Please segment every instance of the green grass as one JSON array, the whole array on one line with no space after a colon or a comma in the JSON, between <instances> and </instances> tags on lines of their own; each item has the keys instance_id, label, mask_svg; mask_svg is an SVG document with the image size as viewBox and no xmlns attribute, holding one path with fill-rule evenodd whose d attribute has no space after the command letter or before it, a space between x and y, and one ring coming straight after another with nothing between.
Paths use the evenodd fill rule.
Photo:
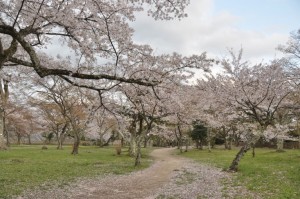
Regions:
<instances>
[{"instance_id":1,"label":"green grass","mask_svg":"<svg viewBox=\"0 0 300 199\"><path fill-rule=\"evenodd\" d=\"M287 150L283 153L279 153L272 149L256 149L256 157L252 159L252 155L249 151L240 162L239 169L235 182L238 185L244 184L250 190L259 193L264 198L276 198L281 199L285 198L296 199L300 198L300 150ZM186 153L183 153L184 156L194 159L200 162L208 163L221 168L228 168L239 149L228 151L220 149L215 149L210 153L206 150L192 150Z\"/></svg>"},{"instance_id":2,"label":"green grass","mask_svg":"<svg viewBox=\"0 0 300 199\"><path fill-rule=\"evenodd\" d=\"M142 166L134 169L134 160L128 156L126 152L123 152L120 156L116 155L114 148L100 148L92 146L81 146L79 150L79 154L74 156L70 154L71 150L70 146L64 148L64 150L56 150L55 146L48 146L48 150L41 150L41 146L37 145L33 145L31 146L14 146L6 151L0 151L0 198L8 198L12 196L21 194L24 190L33 188L43 184L49 185L54 184L61 186L66 185L72 181L79 177L91 177L103 175L108 173L121 174L127 173L135 170L142 169L150 165L149 153L151 149L143 150Z\"/></svg>"}]
</instances>

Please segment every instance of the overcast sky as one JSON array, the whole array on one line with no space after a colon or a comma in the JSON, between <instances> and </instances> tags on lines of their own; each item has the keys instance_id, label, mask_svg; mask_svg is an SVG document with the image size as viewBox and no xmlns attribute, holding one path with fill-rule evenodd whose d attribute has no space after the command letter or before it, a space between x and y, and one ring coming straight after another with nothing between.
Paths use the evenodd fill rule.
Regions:
<instances>
[{"instance_id":1,"label":"overcast sky","mask_svg":"<svg viewBox=\"0 0 300 199\"><path fill-rule=\"evenodd\" d=\"M237 51L242 47L244 50L244 58L251 60L252 62L265 61L282 55L274 49L280 44L285 44L291 32L300 28L300 0L192 0L187 10L188 17L179 21L156 21L144 14L138 14L136 21L132 25L135 30L134 37L135 42L143 44L150 44L156 53L170 53L174 51L187 55L195 54L206 51L211 55L216 55L221 58L227 55L227 49L232 48Z\"/></svg>"}]
</instances>

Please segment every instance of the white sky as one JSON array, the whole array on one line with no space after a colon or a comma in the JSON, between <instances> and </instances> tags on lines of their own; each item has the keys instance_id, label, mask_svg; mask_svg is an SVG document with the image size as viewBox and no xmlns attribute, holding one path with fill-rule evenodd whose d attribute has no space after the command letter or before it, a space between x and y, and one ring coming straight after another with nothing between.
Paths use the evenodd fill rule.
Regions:
<instances>
[{"instance_id":1,"label":"white sky","mask_svg":"<svg viewBox=\"0 0 300 199\"><path fill-rule=\"evenodd\" d=\"M209 55L221 58L228 55L227 49L232 48L237 51L242 47L244 50L244 58L254 62L268 61L269 59L281 57L281 53L274 49L280 44L285 44L289 37L291 32L300 28L300 0L192 0L187 10L188 17L180 21L176 20L168 21L155 21L145 13L138 13L136 21L131 24L135 30L134 37L134 41L141 44L149 44L154 49L156 53L170 53L175 51L187 55L195 54L207 51Z\"/></svg>"}]
</instances>

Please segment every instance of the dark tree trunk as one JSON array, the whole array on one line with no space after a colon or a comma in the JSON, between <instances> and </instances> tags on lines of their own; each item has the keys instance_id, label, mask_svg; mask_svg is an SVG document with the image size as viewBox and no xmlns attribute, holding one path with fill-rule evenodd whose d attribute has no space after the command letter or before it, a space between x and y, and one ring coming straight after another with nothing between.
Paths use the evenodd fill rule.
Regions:
<instances>
[{"instance_id":1,"label":"dark tree trunk","mask_svg":"<svg viewBox=\"0 0 300 199\"><path fill-rule=\"evenodd\" d=\"M124 145L124 138L122 136L121 141L121 147L125 146Z\"/></svg>"},{"instance_id":2,"label":"dark tree trunk","mask_svg":"<svg viewBox=\"0 0 300 199\"><path fill-rule=\"evenodd\" d=\"M138 150L137 147L138 149L137 144L138 146L137 141L136 135L132 135L131 133L130 144L129 151L129 155L132 157L136 157L138 152L136 151Z\"/></svg>"},{"instance_id":3,"label":"dark tree trunk","mask_svg":"<svg viewBox=\"0 0 300 199\"><path fill-rule=\"evenodd\" d=\"M28 144L31 145L32 144L31 141L31 134L28 134L27 136L28 140Z\"/></svg>"},{"instance_id":4,"label":"dark tree trunk","mask_svg":"<svg viewBox=\"0 0 300 199\"><path fill-rule=\"evenodd\" d=\"M58 141L57 150L62 150L63 148L63 143L61 139L62 138L58 138Z\"/></svg>"},{"instance_id":5,"label":"dark tree trunk","mask_svg":"<svg viewBox=\"0 0 300 199\"><path fill-rule=\"evenodd\" d=\"M282 152L285 150L283 148L284 144L284 140L281 138L277 138L277 143L276 144L277 148L276 151L278 152Z\"/></svg>"},{"instance_id":6,"label":"dark tree trunk","mask_svg":"<svg viewBox=\"0 0 300 199\"><path fill-rule=\"evenodd\" d=\"M238 165L241 159L250 148L251 148L249 144L246 144L242 147L241 147L240 151L239 151L234 159L231 164L228 170L228 171L232 171L236 172L238 169Z\"/></svg>"},{"instance_id":7,"label":"dark tree trunk","mask_svg":"<svg viewBox=\"0 0 300 199\"><path fill-rule=\"evenodd\" d=\"M5 120L6 116L5 112L5 108L7 104L9 96L9 90L8 85L9 81L4 79L3 80L3 87L2 84L2 79L0 79L0 97L2 100L1 106L0 109L0 150L6 150L7 148L7 144L5 143L5 139L4 134L6 129L5 126ZM4 62L7 57L5 58L1 57L0 60L0 68L2 68ZM17 49L15 48L14 48L15 50Z\"/></svg>"},{"instance_id":8,"label":"dark tree trunk","mask_svg":"<svg viewBox=\"0 0 300 199\"><path fill-rule=\"evenodd\" d=\"M58 142L57 148L58 150L62 150L63 148L63 144L66 137L65 133L64 133L60 135L57 140Z\"/></svg>"},{"instance_id":9,"label":"dark tree trunk","mask_svg":"<svg viewBox=\"0 0 300 199\"><path fill-rule=\"evenodd\" d=\"M189 152L188 151L189 142L186 138L185 143L185 152Z\"/></svg>"},{"instance_id":10,"label":"dark tree trunk","mask_svg":"<svg viewBox=\"0 0 300 199\"><path fill-rule=\"evenodd\" d=\"M227 150L231 150L232 148L232 139L230 136L229 138L225 138L225 149Z\"/></svg>"},{"instance_id":11,"label":"dark tree trunk","mask_svg":"<svg viewBox=\"0 0 300 199\"><path fill-rule=\"evenodd\" d=\"M65 139L65 134L67 130L68 126L68 123L66 123L63 128L60 134L59 133L59 131L57 135L58 135L60 136L57 136L58 145L57 148L58 150L62 150L63 148L63 143Z\"/></svg>"},{"instance_id":12,"label":"dark tree trunk","mask_svg":"<svg viewBox=\"0 0 300 199\"><path fill-rule=\"evenodd\" d=\"M225 143L224 141L225 147L225 149L228 150L229 146L228 145L228 141L225 137Z\"/></svg>"},{"instance_id":13,"label":"dark tree trunk","mask_svg":"<svg viewBox=\"0 0 300 199\"><path fill-rule=\"evenodd\" d=\"M183 143L182 145L182 140L180 139L178 143L179 145L180 153L183 153L183 148L182 147Z\"/></svg>"},{"instance_id":14,"label":"dark tree trunk","mask_svg":"<svg viewBox=\"0 0 300 199\"><path fill-rule=\"evenodd\" d=\"M135 166L137 166L141 165L141 141L139 140L137 144L137 151L135 161Z\"/></svg>"},{"instance_id":15,"label":"dark tree trunk","mask_svg":"<svg viewBox=\"0 0 300 199\"><path fill-rule=\"evenodd\" d=\"M234 138L235 146L238 147L240 146L240 139L241 141L240 136L236 135L235 136L234 134Z\"/></svg>"},{"instance_id":16,"label":"dark tree trunk","mask_svg":"<svg viewBox=\"0 0 300 199\"><path fill-rule=\"evenodd\" d=\"M252 148L252 157L254 158L256 154L255 153L255 145L253 145Z\"/></svg>"},{"instance_id":17,"label":"dark tree trunk","mask_svg":"<svg viewBox=\"0 0 300 199\"><path fill-rule=\"evenodd\" d=\"M137 140L136 123L136 119L134 119L131 123L130 127L129 128L130 136L130 140L129 155L132 157L137 157Z\"/></svg>"},{"instance_id":18,"label":"dark tree trunk","mask_svg":"<svg viewBox=\"0 0 300 199\"><path fill-rule=\"evenodd\" d=\"M104 145L104 142L102 137L101 135L98 141L97 140L97 144L101 149Z\"/></svg>"},{"instance_id":19,"label":"dark tree trunk","mask_svg":"<svg viewBox=\"0 0 300 199\"><path fill-rule=\"evenodd\" d=\"M145 136L144 141L144 148L147 148L148 143L149 139L147 136Z\"/></svg>"},{"instance_id":20,"label":"dark tree trunk","mask_svg":"<svg viewBox=\"0 0 300 199\"><path fill-rule=\"evenodd\" d=\"M0 110L0 150L6 150L7 148L7 146L5 142L4 131L5 126L4 123L4 111L1 107ZM0 89L2 89L1 87Z\"/></svg>"},{"instance_id":21,"label":"dark tree trunk","mask_svg":"<svg viewBox=\"0 0 300 199\"><path fill-rule=\"evenodd\" d=\"M71 154L73 155L77 155L79 150L80 140L81 139L77 136L75 136L74 140L75 138L74 142Z\"/></svg>"},{"instance_id":22,"label":"dark tree trunk","mask_svg":"<svg viewBox=\"0 0 300 199\"><path fill-rule=\"evenodd\" d=\"M232 149L232 138L229 139L228 150L230 150Z\"/></svg>"},{"instance_id":23,"label":"dark tree trunk","mask_svg":"<svg viewBox=\"0 0 300 199\"><path fill-rule=\"evenodd\" d=\"M175 134L178 141L178 149L180 149L180 153L183 153L183 147L182 149L183 145L182 134L179 124L177 127L178 131L178 136L176 132L177 132L175 129Z\"/></svg>"},{"instance_id":24,"label":"dark tree trunk","mask_svg":"<svg viewBox=\"0 0 300 199\"><path fill-rule=\"evenodd\" d=\"M139 128L137 133L138 135L136 139L137 141L137 152L135 162L135 166L139 166L141 163L141 144L143 139L145 139L145 137L143 133L143 121L144 123L143 117L139 117L139 123L138 128Z\"/></svg>"},{"instance_id":25,"label":"dark tree trunk","mask_svg":"<svg viewBox=\"0 0 300 199\"><path fill-rule=\"evenodd\" d=\"M7 129L5 129L6 141L7 148L8 147L10 147L9 135L9 131L8 133Z\"/></svg>"},{"instance_id":26,"label":"dark tree trunk","mask_svg":"<svg viewBox=\"0 0 300 199\"><path fill-rule=\"evenodd\" d=\"M21 143L21 136L19 135L17 135L17 145L20 145Z\"/></svg>"}]
</instances>

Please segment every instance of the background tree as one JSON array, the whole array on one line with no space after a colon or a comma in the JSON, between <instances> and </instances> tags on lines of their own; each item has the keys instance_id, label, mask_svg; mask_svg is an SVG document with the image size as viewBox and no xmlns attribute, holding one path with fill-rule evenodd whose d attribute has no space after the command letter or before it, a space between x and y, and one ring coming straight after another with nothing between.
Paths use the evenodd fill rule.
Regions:
<instances>
[{"instance_id":1,"label":"background tree","mask_svg":"<svg viewBox=\"0 0 300 199\"><path fill-rule=\"evenodd\" d=\"M96 113L94 119L94 120L91 124L90 128L87 130L90 131L96 132L99 141L98 142L99 147L102 147L108 145L108 143L112 140L110 139L113 135L114 137L113 132L116 131L119 127L118 121L114 116L114 115L110 113L105 109L99 109ZM107 137L109 134L109 137L106 141L104 138L105 134Z\"/></svg>"},{"instance_id":2,"label":"background tree","mask_svg":"<svg viewBox=\"0 0 300 199\"><path fill-rule=\"evenodd\" d=\"M284 105L284 101L291 92L290 87L284 73L283 68L280 63L275 61L267 65L261 64L251 66L246 62L241 62L242 52L241 50L237 57L231 52L232 60L223 60L222 64L225 70L225 74L216 78L211 78L212 83L212 87L217 95L216 98L220 99L219 102L232 109L239 117L241 121L248 124L249 128L248 127L246 139L243 146L230 166L230 170L236 171L237 169L238 163L241 158L258 140L263 134L269 125L273 126L277 123L276 115L277 111Z\"/></svg>"},{"instance_id":3,"label":"background tree","mask_svg":"<svg viewBox=\"0 0 300 199\"><path fill-rule=\"evenodd\" d=\"M141 11L147 6L150 15L156 19L168 19L185 17L184 10L190 1L179 1L175 0L165 1L113 1L103 0L99 1L89 0L84 2L74 1L41 1L37 0L29 1L24 0L20 1L16 0L7 1L1 0L0 23L0 70L13 70L15 75L24 74L24 68L35 73L40 77L56 76L75 86L96 90L102 97L105 92L123 84L144 86L154 88L166 79L171 78L179 73L185 73L184 68L202 68L212 60L207 60L205 53L188 57L184 57L178 54L155 56L149 46L134 44L132 40L133 30L128 23L134 20L136 12ZM46 48L56 46L52 44L56 44L66 52L58 55L47 53Z\"/></svg>"},{"instance_id":4,"label":"background tree","mask_svg":"<svg viewBox=\"0 0 300 199\"><path fill-rule=\"evenodd\" d=\"M90 101L95 99L86 89L84 94L84 91L80 89L68 84L60 79L55 77L49 79L39 80L39 84L41 88L38 92L37 100L40 101L35 103L38 104L44 114L46 120L50 129L50 132L57 134L58 144L59 142L58 148L62 147L61 146L67 130L74 139L73 149L72 154L77 154L80 142L83 135L88 124L92 118L97 107Z\"/></svg>"},{"instance_id":5,"label":"background tree","mask_svg":"<svg viewBox=\"0 0 300 199\"><path fill-rule=\"evenodd\" d=\"M193 131L192 129L191 133L192 141L193 139L196 143L197 150L198 149L203 149L203 145L204 145L207 138L207 128L202 124L198 122L194 122L193 127Z\"/></svg>"},{"instance_id":6,"label":"background tree","mask_svg":"<svg viewBox=\"0 0 300 199\"><path fill-rule=\"evenodd\" d=\"M126 96L127 101L126 106L122 107L122 113L129 118L129 125L128 130L131 136L130 147L130 155L136 157L135 165L139 165L141 157L141 149L142 141L145 140L146 135L150 133L155 123L159 121L159 120L166 115L164 114L162 104L164 100L158 98L154 92L150 89L145 89L142 91L139 89L131 89L127 87L123 87L122 93Z\"/></svg>"},{"instance_id":7,"label":"background tree","mask_svg":"<svg viewBox=\"0 0 300 199\"><path fill-rule=\"evenodd\" d=\"M57 149L62 149L64 140L66 138L68 129L69 127L69 123L66 117L62 112L60 108L56 103L52 102L39 102L38 105L42 116L44 117L45 125L50 132L54 133L57 140Z\"/></svg>"}]
</instances>

